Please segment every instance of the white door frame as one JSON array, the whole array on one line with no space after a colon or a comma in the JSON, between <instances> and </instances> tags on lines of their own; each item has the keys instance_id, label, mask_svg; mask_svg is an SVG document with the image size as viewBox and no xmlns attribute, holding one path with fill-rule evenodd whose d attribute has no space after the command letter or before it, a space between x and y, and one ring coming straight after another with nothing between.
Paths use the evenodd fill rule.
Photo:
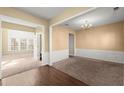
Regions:
<instances>
[{"instance_id":1,"label":"white door frame","mask_svg":"<svg viewBox=\"0 0 124 93\"><path fill-rule=\"evenodd\" d=\"M74 46L74 55L73 56L77 55L76 54L75 51L76 53L76 39L75 34L70 32L68 35L68 53L69 53L69 34L73 34L74 38L74 44L73 42ZM68 54L68 55L69 55L69 54Z\"/></svg>"},{"instance_id":2,"label":"white door frame","mask_svg":"<svg viewBox=\"0 0 124 93\"><path fill-rule=\"evenodd\" d=\"M41 43L40 44L40 47L39 45L40 51L38 48L38 53L40 53L42 54L42 50L43 50L41 46L42 46L41 42L42 43L41 39L42 41L42 33L40 32L37 33L36 31L37 39L37 43ZM40 54L38 56L38 60L40 60ZM40 39L39 42L38 41L38 39ZM40 38L38 37L41 36ZM38 45L39 44L37 44L37 45ZM42 58L43 58L43 57L42 56Z\"/></svg>"},{"instance_id":3,"label":"white door frame","mask_svg":"<svg viewBox=\"0 0 124 93\"><path fill-rule=\"evenodd\" d=\"M62 20L49 26L49 65L52 65L52 31L53 31L53 27L64 22L81 15L88 13L89 12L94 10L97 9L96 7L95 8L91 8L85 11L82 11L82 12L75 14L74 16L71 16L72 17L66 18L67 19ZM75 50L76 51L76 50ZM76 52L75 53L76 53Z\"/></svg>"},{"instance_id":4,"label":"white door frame","mask_svg":"<svg viewBox=\"0 0 124 93\"><path fill-rule=\"evenodd\" d=\"M3 28L1 26L2 22L7 22L17 24L26 26L35 28L40 27L42 28L42 34L41 32L42 36L42 59L45 65L45 58L44 54L45 48L44 36L45 32L45 26L40 24L29 22L31 21L26 21L21 19L8 16L2 15L0 15L0 30ZM0 80L1 78L1 60L0 62ZM2 41L2 34L0 34L0 40ZM0 53L0 61L1 59L2 53L1 55ZM1 49L2 48L2 44L0 44ZM1 30L0 33L2 33ZM2 43L3 42L1 42L1 43Z\"/></svg>"},{"instance_id":5,"label":"white door frame","mask_svg":"<svg viewBox=\"0 0 124 93\"><path fill-rule=\"evenodd\" d=\"M1 47L0 54L0 80L2 77L1 65L2 55L2 31L1 22L2 22L0 18L0 49Z\"/></svg>"},{"instance_id":6,"label":"white door frame","mask_svg":"<svg viewBox=\"0 0 124 93\"><path fill-rule=\"evenodd\" d=\"M35 40L34 45L36 45L34 49L34 58L37 60L39 60L37 52L38 53L40 53L36 50L38 50L37 47L37 43L38 43L37 39L38 35L41 35L42 39L41 38L42 42L42 48L40 52L41 54L42 52L42 59L43 61L41 62L44 62L44 35L43 32L36 32L36 37L35 35L36 42ZM44 64L46 63L42 63Z\"/></svg>"}]
</instances>

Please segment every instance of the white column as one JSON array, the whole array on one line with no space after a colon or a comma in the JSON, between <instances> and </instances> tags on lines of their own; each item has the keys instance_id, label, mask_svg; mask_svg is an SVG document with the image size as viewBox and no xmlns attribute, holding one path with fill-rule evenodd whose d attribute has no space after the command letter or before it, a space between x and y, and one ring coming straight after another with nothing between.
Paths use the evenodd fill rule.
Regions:
<instances>
[{"instance_id":1,"label":"white column","mask_svg":"<svg viewBox=\"0 0 124 93\"><path fill-rule=\"evenodd\" d=\"M37 34L35 34L34 37L34 59L38 60L37 51L38 53L37 48Z\"/></svg>"},{"instance_id":2,"label":"white column","mask_svg":"<svg viewBox=\"0 0 124 93\"><path fill-rule=\"evenodd\" d=\"M36 33L34 38L34 57L35 59L40 60L40 53L42 53L42 66L43 64L47 64L47 59L48 57L46 58L45 53L44 53L44 49L45 49L45 42L44 42L44 27L38 27L36 28ZM38 44L42 43L41 46ZM40 35L41 35L41 39L40 39ZM41 48L41 49L40 49ZM41 50L41 51L40 51Z\"/></svg>"},{"instance_id":3,"label":"white column","mask_svg":"<svg viewBox=\"0 0 124 93\"><path fill-rule=\"evenodd\" d=\"M0 19L0 80L1 78L1 65L2 63L1 64L2 56L2 29L1 25L2 21Z\"/></svg>"},{"instance_id":4,"label":"white column","mask_svg":"<svg viewBox=\"0 0 124 93\"><path fill-rule=\"evenodd\" d=\"M50 26L49 31L49 45L50 43L49 48L49 53L50 51L49 58L49 65L52 65L52 26Z\"/></svg>"}]
</instances>

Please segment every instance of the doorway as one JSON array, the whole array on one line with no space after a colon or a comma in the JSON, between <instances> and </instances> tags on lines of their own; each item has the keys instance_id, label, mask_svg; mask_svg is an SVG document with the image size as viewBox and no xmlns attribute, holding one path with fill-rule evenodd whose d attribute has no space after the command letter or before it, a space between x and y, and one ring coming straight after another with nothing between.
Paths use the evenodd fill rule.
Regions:
<instances>
[{"instance_id":1,"label":"doorway","mask_svg":"<svg viewBox=\"0 0 124 93\"><path fill-rule=\"evenodd\" d=\"M74 48L74 35L75 34L69 33L69 57L73 57L75 53Z\"/></svg>"},{"instance_id":2,"label":"doorway","mask_svg":"<svg viewBox=\"0 0 124 93\"><path fill-rule=\"evenodd\" d=\"M42 34L37 34L37 50L38 50L37 54L38 60L42 61Z\"/></svg>"},{"instance_id":3,"label":"doorway","mask_svg":"<svg viewBox=\"0 0 124 93\"><path fill-rule=\"evenodd\" d=\"M4 78L8 76L16 74L27 70L35 68L41 66L42 55L41 54L42 46L41 42L42 40L42 36L38 34L37 36L34 32L32 32L17 30L2 28L2 60L1 64L2 68L1 67L2 73L2 78ZM39 59L34 59L34 52L36 52L38 57L37 58ZM36 39L37 44L35 44L34 40ZM37 51L35 51L34 47L36 46Z\"/></svg>"}]
</instances>

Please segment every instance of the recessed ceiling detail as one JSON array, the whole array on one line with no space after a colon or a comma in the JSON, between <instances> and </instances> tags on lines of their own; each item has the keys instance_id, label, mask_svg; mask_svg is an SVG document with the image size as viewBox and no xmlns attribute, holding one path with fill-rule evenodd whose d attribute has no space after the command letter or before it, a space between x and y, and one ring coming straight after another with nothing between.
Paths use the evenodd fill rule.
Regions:
<instances>
[{"instance_id":1,"label":"recessed ceiling detail","mask_svg":"<svg viewBox=\"0 0 124 93\"><path fill-rule=\"evenodd\" d=\"M89 23L93 25L92 27L100 26L103 25L107 24L114 23L122 21L124 21L124 8L122 7L116 7L116 9L113 7L99 7L101 8L96 8L96 9L87 13L83 15L81 15L72 19L62 23L63 24L59 24L62 25L69 24L69 27L73 28L71 29L80 30L81 28L82 23L83 25L83 20L88 20L88 24Z\"/></svg>"}]
</instances>

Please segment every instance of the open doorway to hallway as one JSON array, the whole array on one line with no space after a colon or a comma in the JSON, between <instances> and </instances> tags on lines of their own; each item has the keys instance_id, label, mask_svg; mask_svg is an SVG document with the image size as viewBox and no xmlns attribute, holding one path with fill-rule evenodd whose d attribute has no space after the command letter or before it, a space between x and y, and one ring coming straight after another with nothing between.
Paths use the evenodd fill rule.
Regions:
<instances>
[{"instance_id":1,"label":"open doorway to hallway","mask_svg":"<svg viewBox=\"0 0 124 93\"><path fill-rule=\"evenodd\" d=\"M37 54L38 60L42 61L42 34L37 34L37 46L38 46L37 50L38 50Z\"/></svg>"},{"instance_id":2,"label":"open doorway to hallway","mask_svg":"<svg viewBox=\"0 0 124 93\"><path fill-rule=\"evenodd\" d=\"M69 57L73 57L75 52L74 49L74 34L70 33L69 34L69 44L68 42L69 46Z\"/></svg>"}]
</instances>

